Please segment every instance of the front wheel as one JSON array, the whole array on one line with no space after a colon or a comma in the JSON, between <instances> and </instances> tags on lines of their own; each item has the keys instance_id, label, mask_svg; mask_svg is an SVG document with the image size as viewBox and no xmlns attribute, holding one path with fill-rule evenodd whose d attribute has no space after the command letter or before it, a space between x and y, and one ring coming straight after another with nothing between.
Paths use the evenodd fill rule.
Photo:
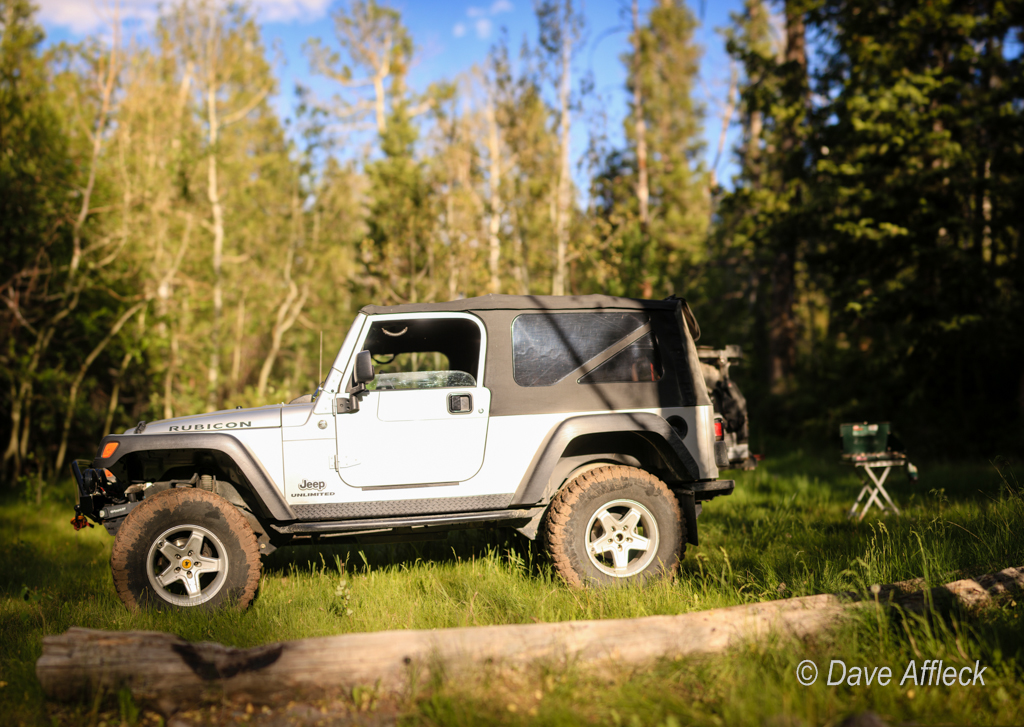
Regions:
<instances>
[{"instance_id":1,"label":"front wheel","mask_svg":"<svg viewBox=\"0 0 1024 727\"><path fill-rule=\"evenodd\" d=\"M118 595L128 608L169 606L175 608L216 607L230 602L242 610L251 603L257 588L261 566L257 541L250 525L234 506L218 495L200 489L182 488L164 491L146 499L130 513L118 531L111 556L113 579Z\"/></svg>"},{"instance_id":2,"label":"front wheel","mask_svg":"<svg viewBox=\"0 0 1024 727\"><path fill-rule=\"evenodd\" d=\"M571 586L609 585L644 581L655 576L673 574L677 568L685 534L685 526L676 497L660 480L643 470L620 466L603 466L588 471L577 477L560 490L552 501L545 523L545 536L555 569Z\"/></svg>"}]
</instances>

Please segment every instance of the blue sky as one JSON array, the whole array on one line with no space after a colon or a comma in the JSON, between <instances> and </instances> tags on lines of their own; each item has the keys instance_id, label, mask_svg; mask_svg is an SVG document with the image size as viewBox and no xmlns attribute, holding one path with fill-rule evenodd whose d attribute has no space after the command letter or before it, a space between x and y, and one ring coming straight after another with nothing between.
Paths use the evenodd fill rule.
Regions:
<instances>
[{"instance_id":1,"label":"blue sky","mask_svg":"<svg viewBox=\"0 0 1024 727\"><path fill-rule=\"evenodd\" d=\"M420 91L433 81L455 78L474 64L482 64L503 27L507 30L512 48L516 52L525 35L534 44L538 30L531 0L451 0L444 2L396 0L387 4L400 10L418 48L409 83ZM304 41L315 36L332 45L333 27L329 13L347 4L339 0L256 0L252 3L262 24L266 45L275 63L281 88L276 102L282 115L288 117L293 106L296 82L311 86L316 94L327 97L333 90L329 81L312 75L302 49ZM599 99L592 99L591 108L603 108L610 143L622 144L622 121L627 112L625 71L619 58L627 49L628 33L624 28L628 23L629 0L585 0L582 7L587 22L585 43L576 57L577 78L586 71L592 74ZM704 50L698 94L706 101L705 131L708 165L715 154L721 122L721 109L728 83L729 65L721 37L714 29L728 25L730 12L741 10L743 0L691 0L690 7L701 22L695 38ZM40 7L40 19L51 41L74 40L104 30L103 10L109 15L112 3L101 0L36 0ZM158 0L120 0L120 12L129 33L142 40L157 12ZM573 133L573 155L576 160L587 147L586 129L581 122ZM726 158L719 164L719 177L725 179L731 171ZM651 6L653 0L640 0L641 13ZM732 131L730 145L736 140Z\"/></svg>"}]
</instances>

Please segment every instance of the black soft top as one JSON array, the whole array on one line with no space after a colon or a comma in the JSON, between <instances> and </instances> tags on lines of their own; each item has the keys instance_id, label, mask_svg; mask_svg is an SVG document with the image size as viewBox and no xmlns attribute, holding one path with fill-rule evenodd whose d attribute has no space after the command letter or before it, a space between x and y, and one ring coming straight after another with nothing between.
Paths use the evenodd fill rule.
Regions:
<instances>
[{"instance_id":1,"label":"black soft top","mask_svg":"<svg viewBox=\"0 0 1024 727\"><path fill-rule=\"evenodd\" d=\"M483 383L492 393L490 416L567 412L613 411L627 409L664 408L710 404L693 341L696 323L684 299L674 297L661 301L599 295L573 296L538 296L489 295L446 302L364 307L360 311L367 315L466 312L477 314L487 331L487 360ZM665 365L664 375L655 382L614 382L580 385L576 377L568 377L550 386L531 386L519 384L514 378L513 321L521 315L536 315L543 311L561 313L595 311L633 311L646 310ZM444 352L450 362L458 358L457 349ZM564 355L584 360L581 354L567 350ZM376 343L378 349L398 352L384 343ZM468 363L459 370L475 370Z\"/></svg>"},{"instance_id":2,"label":"black soft top","mask_svg":"<svg viewBox=\"0 0 1024 727\"><path fill-rule=\"evenodd\" d=\"M674 310L681 300L673 297L662 301L599 295L568 296L532 295L488 295L445 302L421 303L387 306L365 305L360 311L367 315L397 314L427 312L454 312L510 310L597 310L601 309L654 310Z\"/></svg>"}]
</instances>

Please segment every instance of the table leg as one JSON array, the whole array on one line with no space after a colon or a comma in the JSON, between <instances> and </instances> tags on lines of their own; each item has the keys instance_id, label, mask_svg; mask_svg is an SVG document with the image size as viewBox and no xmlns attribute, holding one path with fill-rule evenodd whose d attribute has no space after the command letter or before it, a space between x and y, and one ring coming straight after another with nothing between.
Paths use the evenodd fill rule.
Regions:
<instances>
[{"instance_id":1,"label":"table leg","mask_svg":"<svg viewBox=\"0 0 1024 727\"><path fill-rule=\"evenodd\" d=\"M902 514L886 490L884 484L893 466L887 466L883 468L880 476L875 474L874 468L868 465L860 467L866 472L869 479L875 485L871 489L872 494L865 505L864 509L861 513L861 520L873 502L884 512L887 508L882 503L878 496L882 496L894 512L898 515Z\"/></svg>"},{"instance_id":2,"label":"table leg","mask_svg":"<svg viewBox=\"0 0 1024 727\"><path fill-rule=\"evenodd\" d=\"M861 500L864 496L866 492L870 491L870 486L866 483L862 488L852 507L851 508L848 513L848 518L853 518L857 513L857 509L859 504Z\"/></svg>"},{"instance_id":3,"label":"table leg","mask_svg":"<svg viewBox=\"0 0 1024 727\"><path fill-rule=\"evenodd\" d=\"M867 512L870 508L872 504L875 504L878 508L884 512L886 508L881 502L878 497L879 492L877 487L871 489L871 494L862 511L859 520L862 521Z\"/></svg>"}]
</instances>

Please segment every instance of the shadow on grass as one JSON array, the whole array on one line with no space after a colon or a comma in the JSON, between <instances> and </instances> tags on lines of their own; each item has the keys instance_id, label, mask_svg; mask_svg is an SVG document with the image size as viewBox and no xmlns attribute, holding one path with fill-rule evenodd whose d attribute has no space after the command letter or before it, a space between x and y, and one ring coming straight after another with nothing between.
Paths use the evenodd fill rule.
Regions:
<instances>
[{"instance_id":1,"label":"shadow on grass","mask_svg":"<svg viewBox=\"0 0 1024 727\"><path fill-rule=\"evenodd\" d=\"M74 599L80 594L82 584L109 570L108 563L112 539L101 526L76 532L70 522L74 513L71 508L60 502L48 502L40 506L30 505L9 496L0 500L0 548L4 554L0 561L0 597L19 597L30 598L40 589L55 590L63 598Z\"/></svg>"},{"instance_id":2,"label":"shadow on grass","mask_svg":"<svg viewBox=\"0 0 1024 727\"><path fill-rule=\"evenodd\" d=\"M264 570L281 576L293 570L316 566L336 569L340 572L353 574L375 569L411 567L424 562L447 565L494 557L510 558L522 564L530 575L537 575L546 558L539 546L509 528L455 530L441 539L403 543L381 544L345 544L333 545L326 541L319 544L290 546L279 549L264 559Z\"/></svg>"}]
</instances>

